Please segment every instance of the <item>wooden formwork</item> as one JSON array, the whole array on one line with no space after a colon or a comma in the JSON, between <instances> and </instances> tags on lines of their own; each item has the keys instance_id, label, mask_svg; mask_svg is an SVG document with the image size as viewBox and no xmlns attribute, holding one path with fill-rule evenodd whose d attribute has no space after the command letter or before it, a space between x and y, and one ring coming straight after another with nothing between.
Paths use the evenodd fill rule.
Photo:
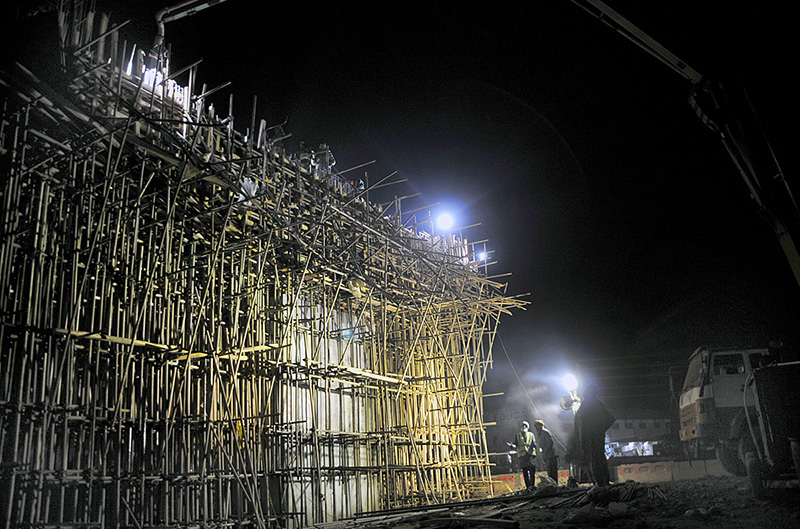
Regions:
<instances>
[{"instance_id":1,"label":"wooden formwork","mask_svg":"<svg viewBox=\"0 0 800 529\"><path fill-rule=\"evenodd\" d=\"M2 78L0 291L2 295L0 331L0 454L2 526L220 526L234 523L298 527L380 509L474 497L492 490L482 418L482 388L500 315L524 304L489 277L466 238L403 225L402 200L380 206L324 168L287 154L264 124L247 137L234 129L232 115L220 120L193 88L194 67L187 87L148 72L104 16L98 20L78 2L60 12L65 84L48 87L22 66ZM163 61L154 71L169 72Z\"/></svg>"}]
</instances>

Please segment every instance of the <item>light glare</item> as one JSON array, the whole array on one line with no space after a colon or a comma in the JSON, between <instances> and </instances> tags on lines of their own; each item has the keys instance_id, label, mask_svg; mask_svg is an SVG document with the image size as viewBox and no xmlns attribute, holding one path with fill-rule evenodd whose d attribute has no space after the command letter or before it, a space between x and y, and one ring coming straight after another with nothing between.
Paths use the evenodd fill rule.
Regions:
<instances>
[{"instance_id":1,"label":"light glare","mask_svg":"<svg viewBox=\"0 0 800 529\"><path fill-rule=\"evenodd\" d=\"M564 386L567 391L572 392L576 390L578 386L578 382L576 377L570 373L564 376L563 381Z\"/></svg>"},{"instance_id":2,"label":"light glare","mask_svg":"<svg viewBox=\"0 0 800 529\"><path fill-rule=\"evenodd\" d=\"M437 224L439 228L445 231L449 231L454 225L454 220L452 216L448 213L442 213L437 219Z\"/></svg>"}]
</instances>

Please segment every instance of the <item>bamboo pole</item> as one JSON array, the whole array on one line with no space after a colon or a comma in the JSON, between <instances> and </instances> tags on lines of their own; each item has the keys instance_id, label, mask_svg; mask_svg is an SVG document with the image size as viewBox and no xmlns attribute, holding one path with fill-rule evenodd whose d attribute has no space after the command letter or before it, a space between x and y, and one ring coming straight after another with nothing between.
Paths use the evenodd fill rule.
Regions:
<instances>
[{"instance_id":1,"label":"bamboo pole","mask_svg":"<svg viewBox=\"0 0 800 529\"><path fill-rule=\"evenodd\" d=\"M460 235L426 233L427 222L408 229L401 197L385 208L371 204L332 175L304 168L265 138L255 142L256 98L246 136L233 128L232 98L225 120L187 89L182 100L126 67L136 56L125 43L118 55L117 34L105 19L93 29L84 3L59 18L77 48L73 87L49 89L31 78L29 88L4 88L0 135L11 140L10 168L0 188L5 237L0 241L0 285L3 289L0 358L5 368L0 379L0 449L12 457L5 478L3 527L21 524L122 526L250 524L300 527L372 510L469 497L490 480L482 413L482 390L500 315L525 305L470 260L469 243ZM256 182L257 192L245 194L244 181ZM31 104L38 96L44 89L49 103ZM196 63L190 69L190 88L195 84ZM66 123L53 130L54 115ZM96 62L110 56L108 67Z\"/></svg>"}]
</instances>

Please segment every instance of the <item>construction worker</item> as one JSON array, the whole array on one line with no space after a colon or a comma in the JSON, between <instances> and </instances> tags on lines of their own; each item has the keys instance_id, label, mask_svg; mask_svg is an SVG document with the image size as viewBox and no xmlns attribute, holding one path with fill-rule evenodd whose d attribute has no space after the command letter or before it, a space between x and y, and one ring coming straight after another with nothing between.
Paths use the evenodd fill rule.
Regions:
<instances>
[{"instance_id":1,"label":"construction worker","mask_svg":"<svg viewBox=\"0 0 800 529\"><path fill-rule=\"evenodd\" d=\"M313 153L310 147L307 146L305 142L301 140L299 143L299 151L295 153L295 157L299 166L304 169L310 170L312 161Z\"/></svg>"},{"instance_id":2,"label":"construction worker","mask_svg":"<svg viewBox=\"0 0 800 529\"><path fill-rule=\"evenodd\" d=\"M538 455L548 476L557 483L558 481L558 457L555 451L554 440L552 434L544 427L544 423L540 420L534 421L534 428Z\"/></svg>"},{"instance_id":3,"label":"construction worker","mask_svg":"<svg viewBox=\"0 0 800 529\"><path fill-rule=\"evenodd\" d=\"M580 406L574 417L576 441L588 466L592 480L596 486L609 486L610 477L604 443L606 430L614 423L615 419L602 402L597 399L598 390L593 384L587 384L584 389Z\"/></svg>"},{"instance_id":4,"label":"construction worker","mask_svg":"<svg viewBox=\"0 0 800 529\"><path fill-rule=\"evenodd\" d=\"M517 456L520 468L525 482L526 488L533 488L535 484L535 459L536 455L535 440L533 433L529 431L530 425L527 421L523 421L513 443L506 443L511 447L516 449Z\"/></svg>"}]
</instances>

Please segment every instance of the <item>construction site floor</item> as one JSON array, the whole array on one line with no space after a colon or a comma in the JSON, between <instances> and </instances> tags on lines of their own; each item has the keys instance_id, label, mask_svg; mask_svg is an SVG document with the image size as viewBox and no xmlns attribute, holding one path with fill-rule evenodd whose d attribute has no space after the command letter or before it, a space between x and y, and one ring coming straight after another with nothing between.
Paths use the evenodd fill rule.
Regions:
<instances>
[{"instance_id":1,"label":"construction site floor","mask_svg":"<svg viewBox=\"0 0 800 529\"><path fill-rule=\"evenodd\" d=\"M581 487L577 489L547 487L534 491L522 491L497 498L417 509L389 511L355 519L317 525L326 528L364 527L401 529L434 528L553 528L574 527L699 529L704 528L747 529L753 528L786 529L800 527L800 483L796 480L771 482L766 499L760 501L753 496L746 478L727 476L708 476L703 478L659 483L640 483L633 481L604 488Z\"/></svg>"}]
</instances>

